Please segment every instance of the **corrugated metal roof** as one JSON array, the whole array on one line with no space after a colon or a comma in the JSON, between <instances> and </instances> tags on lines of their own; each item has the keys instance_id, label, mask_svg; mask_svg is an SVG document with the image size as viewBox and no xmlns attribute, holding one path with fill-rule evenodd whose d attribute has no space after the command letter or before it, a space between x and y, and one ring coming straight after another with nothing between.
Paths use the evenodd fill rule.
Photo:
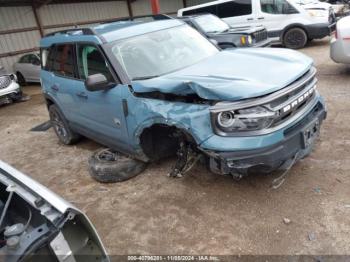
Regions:
<instances>
[{"instance_id":1,"label":"corrugated metal roof","mask_svg":"<svg viewBox=\"0 0 350 262\"><path fill-rule=\"evenodd\" d=\"M27 27L35 27L36 25L35 18L31 7L25 6L21 6L23 7L4 7L0 8L0 30L5 30L22 28Z\"/></svg>"}]
</instances>

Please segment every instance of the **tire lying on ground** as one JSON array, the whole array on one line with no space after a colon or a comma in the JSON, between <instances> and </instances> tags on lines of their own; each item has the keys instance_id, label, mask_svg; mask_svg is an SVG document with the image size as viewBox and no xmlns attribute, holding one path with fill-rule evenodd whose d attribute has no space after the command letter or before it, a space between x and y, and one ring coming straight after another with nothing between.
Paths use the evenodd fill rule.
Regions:
<instances>
[{"instance_id":1,"label":"tire lying on ground","mask_svg":"<svg viewBox=\"0 0 350 262\"><path fill-rule=\"evenodd\" d=\"M130 158L122 154L111 149L100 149L93 153L88 162L90 176L99 182L106 183L112 183L125 181L134 177L144 171L147 165L146 163Z\"/></svg>"}]
</instances>

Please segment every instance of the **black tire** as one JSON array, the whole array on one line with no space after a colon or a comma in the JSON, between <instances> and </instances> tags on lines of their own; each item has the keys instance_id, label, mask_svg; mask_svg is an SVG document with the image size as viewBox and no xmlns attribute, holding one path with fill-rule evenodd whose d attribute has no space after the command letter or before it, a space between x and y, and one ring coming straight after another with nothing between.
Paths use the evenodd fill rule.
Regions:
<instances>
[{"instance_id":1,"label":"black tire","mask_svg":"<svg viewBox=\"0 0 350 262\"><path fill-rule=\"evenodd\" d=\"M22 86L26 86L27 84L27 83L23 75L19 72L16 73L16 74L18 82L19 85Z\"/></svg>"},{"instance_id":2,"label":"black tire","mask_svg":"<svg viewBox=\"0 0 350 262\"><path fill-rule=\"evenodd\" d=\"M299 28L291 28L286 31L283 37L283 45L288 48L294 49L298 49L302 48L306 45L308 38L306 33L303 29Z\"/></svg>"},{"instance_id":3,"label":"black tire","mask_svg":"<svg viewBox=\"0 0 350 262\"><path fill-rule=\"evenodd\" d=\"M67 121L56 105L52 105L49 107L49 111L50 121L52 126L55 132L61 143L65 144L66 145L70 145L76 143L80 139L80 135L72 131L69 126Z\"/></svg>"},{"instance_id":4,"label":"black tire","mask_svg":"<svg viewBox=\"0 0 350 262\"><path fill-rule=\"evenodd\" d=\"M90 157L88 162L89 166L89 173L92 178L99 182L104 183L113 183L125 181L134 177L144 171L147 166L147 164L143 162L130 158L120 153L110 149L99 149Z\"/></svg>"}]
</instances>

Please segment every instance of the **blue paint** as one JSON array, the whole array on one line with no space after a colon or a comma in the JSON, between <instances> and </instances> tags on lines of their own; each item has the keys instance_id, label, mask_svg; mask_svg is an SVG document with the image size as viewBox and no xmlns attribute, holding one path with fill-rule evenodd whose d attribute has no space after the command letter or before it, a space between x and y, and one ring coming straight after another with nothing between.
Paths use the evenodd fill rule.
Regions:
<instances>
[{"instance_id":1,"label":"blue paint","mask_svg":"<svg viewBox=\"0 0 350 262\"><path fill-rule=\"evenodd\" d=\"M200 104L161 100L135 96L143 93L158 92L185 96L189 94L195 94L204 99L217 102L222 101L234 101L253 98L272 93L285 87L306 73L312 66L312 59L298 52L285 49L255 48L248 49L244 48L220 52L196 64L172 73L147 80L130 82L130 86L126 84L119 84L105 91L90 92L86 90L83 81L69 78L60 77L42 69L41 74L42 85L44 94L51 98L60 108L70 124L79 126L110 143L123 151L145 160L140 145L140 135L144 129L155 124L163 124L180 128L191 135L202 149L221 152L257 149L276 144L284 139L284 131L305 117L308 112L289 125L270 134L240 137L225 137L214 134L210 116L210 104ZM175 20L165 20L156 22L144 23L122 22L101 25L93 28L109 42L133 36L177 26L183 26L182 22ZM88 42L103 45L99 37L92 35L82 35L78 33L71 35L56 35L41 39L41 47L48 47L55 43L78 42ZM88 98L85 100L75 95L80 92L85 92ZM124 115L123 100L128 104L128 114ZM53 84L60 87L59 92L54 92L50 89ZM317 102L325 103L318 94ZM120 126L116 125L119 120Z\"/></svg>"}]
</instances>

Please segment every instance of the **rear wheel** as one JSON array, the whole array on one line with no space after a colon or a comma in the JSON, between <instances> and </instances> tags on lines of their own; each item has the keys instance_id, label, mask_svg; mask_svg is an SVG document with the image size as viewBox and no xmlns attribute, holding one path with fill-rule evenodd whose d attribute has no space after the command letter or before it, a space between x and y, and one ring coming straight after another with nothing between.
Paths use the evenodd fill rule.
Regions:
<instances>
[{"instance_id":1,"label":"rear wheel","mask_svg":"<svg viewBox=\"0 0 350 262\"><path fill-rule=\"evenodd\" d=\"M16 73L16 74L19 85L24 86L27 84L25 79L23 75L19 72Z\"/></svg>"},{"instance_id":2,"label":"rear wheel","mask_svg":"<svg viewBox=\"0 0 350 262\"><path fill-rule=\"evenodd\" d=\"M306 32L303 29L299 28L292 28L288 30L287 31L283 37L283 43L285 47L293 49L298 49L303 48L306 44L308 39L307 36Z\"/></svg>"},{"instance_id":3,"label":"rear wheel","mask_svg":"<svg viewBox=\"0 0 350 262\"><path fill-rule=\"evenodd\" d=\"M69 126L67 121L56 105L52 105L49 107L49 111L50 121L52 126L56 134L60 141L61 142L66 145L70 145L75 143L79 140L80 136L80 135L72 131Z\"/></svg>"}]
</instances>

